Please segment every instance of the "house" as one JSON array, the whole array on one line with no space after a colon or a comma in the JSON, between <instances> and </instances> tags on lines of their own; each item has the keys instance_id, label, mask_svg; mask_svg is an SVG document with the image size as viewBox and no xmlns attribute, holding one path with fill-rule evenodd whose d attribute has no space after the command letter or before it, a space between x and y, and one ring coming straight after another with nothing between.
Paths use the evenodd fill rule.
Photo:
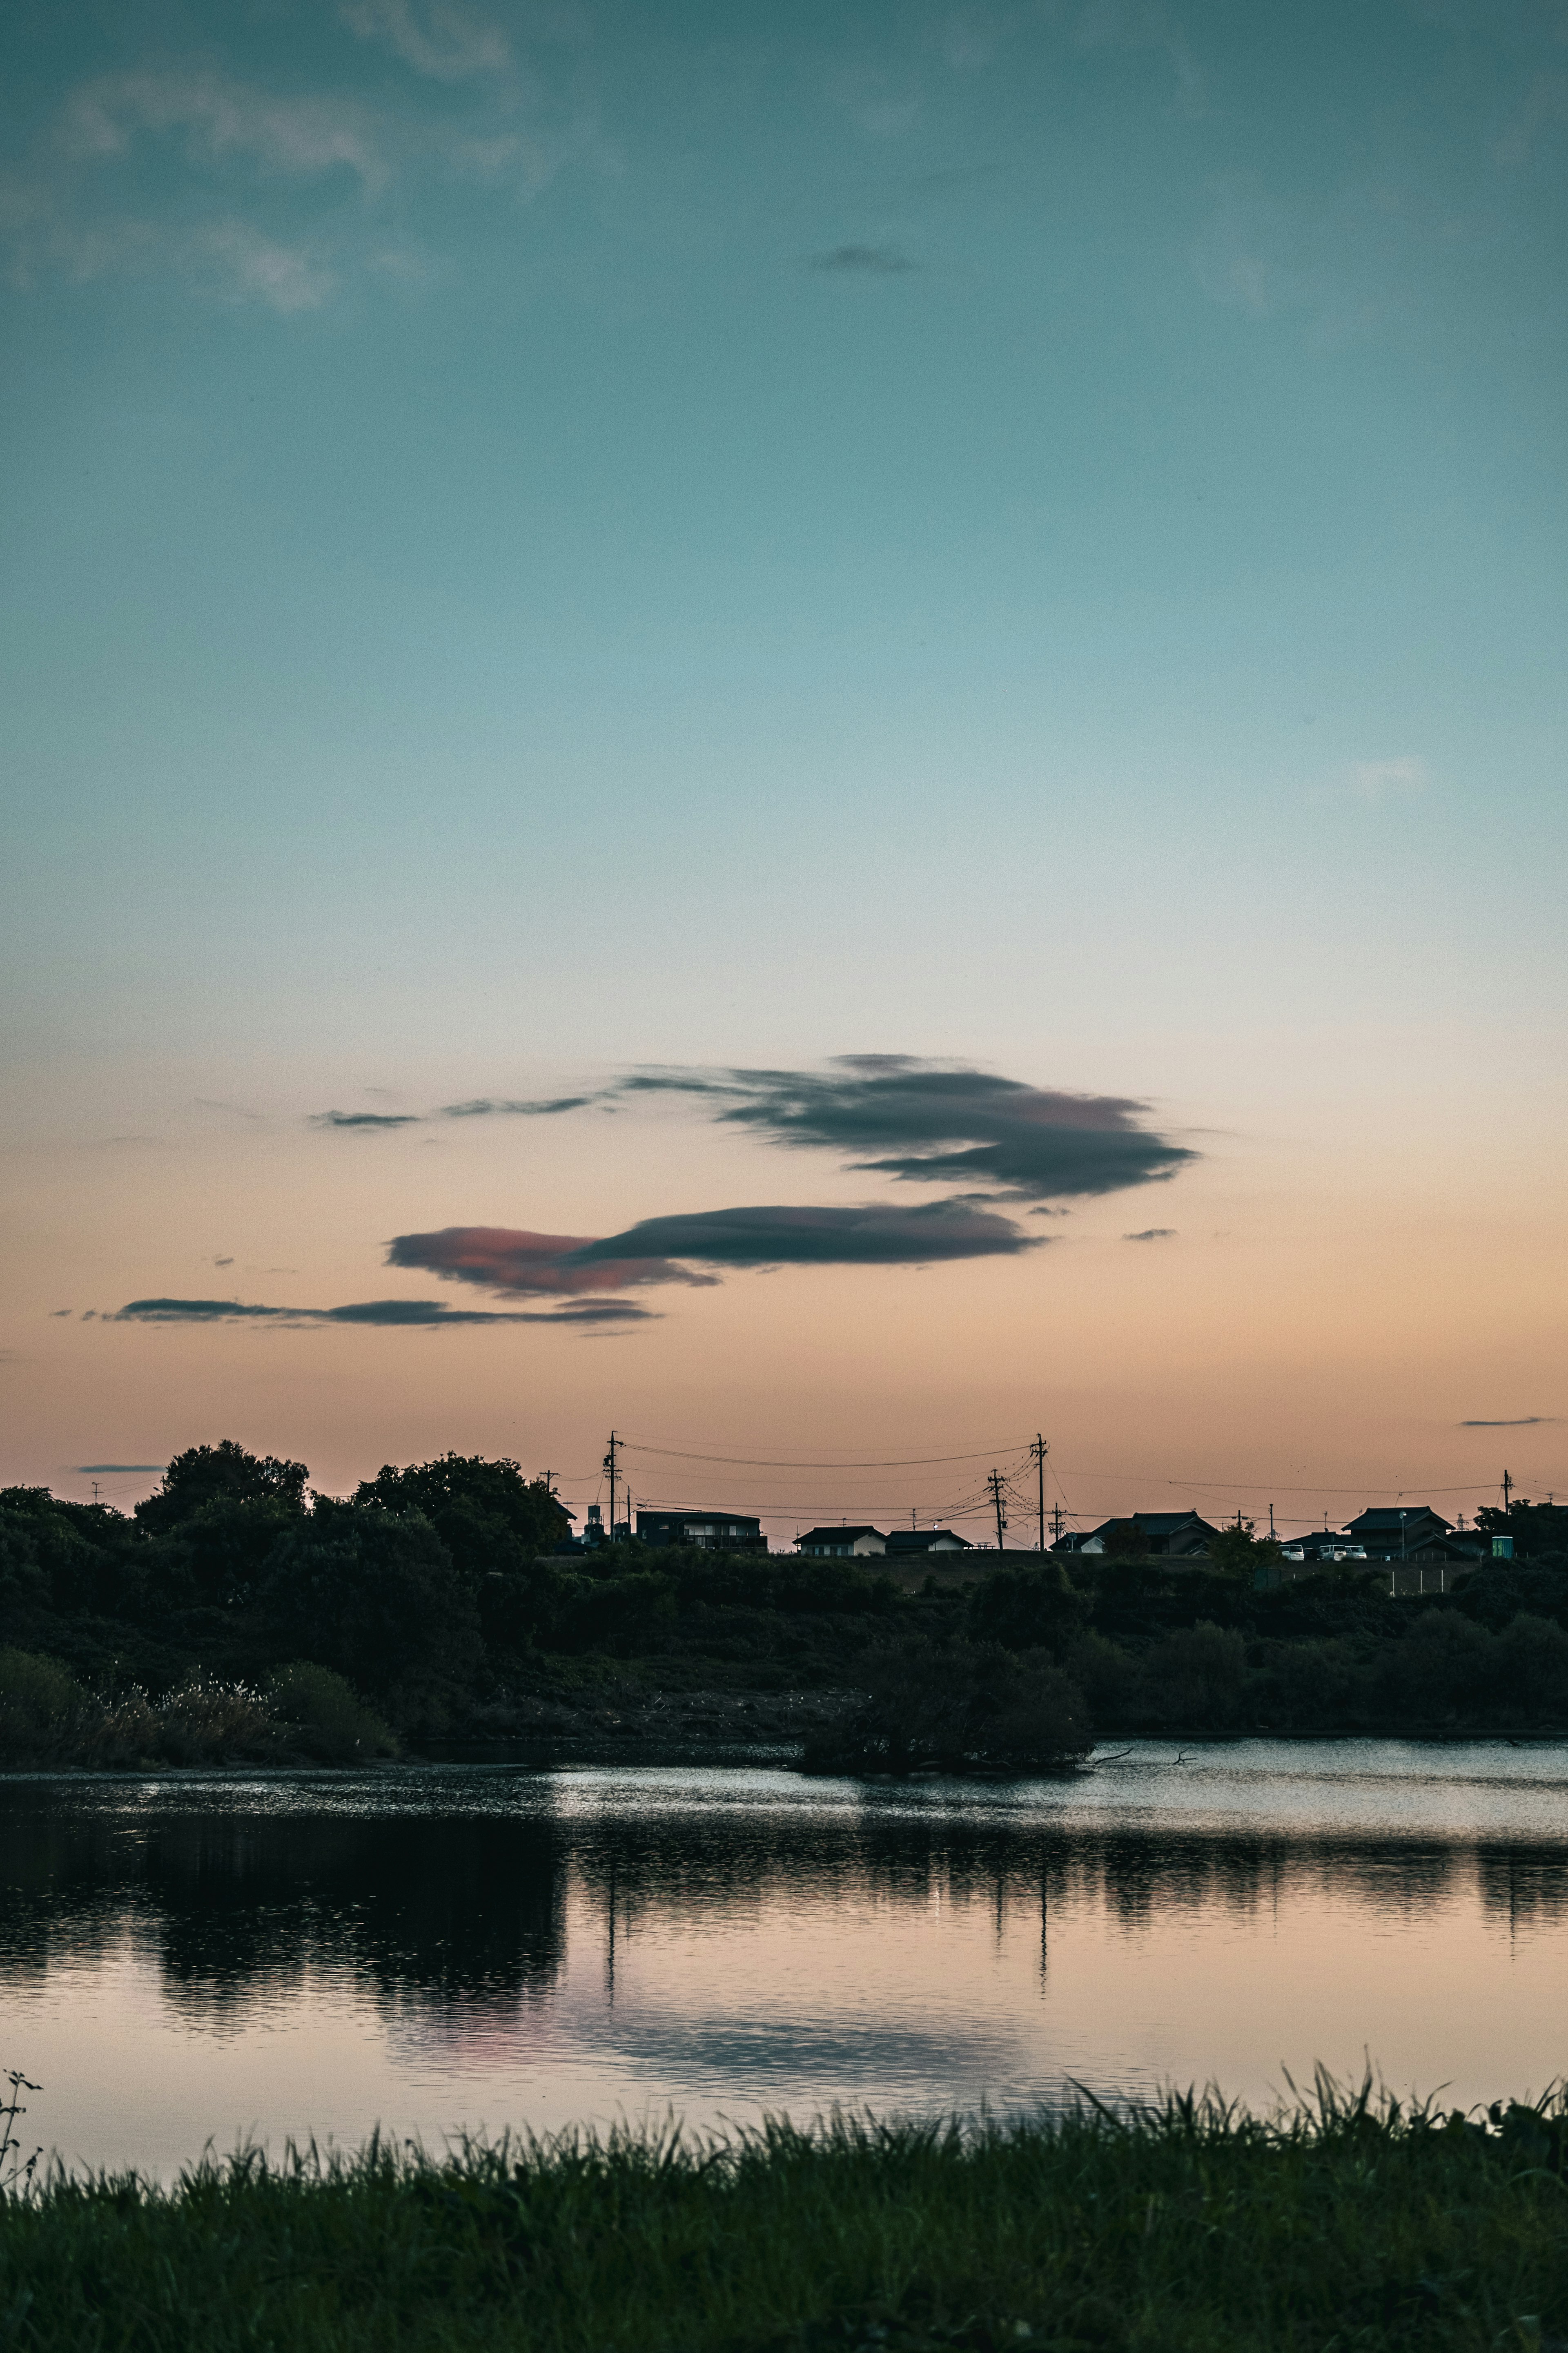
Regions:
<instances>
[{"instance_id":1,"label":"house","mask_svg":"<svg viewBox=\"0 0 1568 2353\"><path fill-rule=\"evenodd\" d=\"M1346 1539L1364 1546L1368 1559L1443 1562L1450 1557L1444 1541L1453 1534L1452 1524L1426 1504L1405 1506L1368 1508L1346 1525Z\"/></svg>"},{"instance_id":2,"label":"house","mask_svg":"<svg viewBox=\"0 0 1568 2353\"><path fill-rule=\"evenodd\" d=\"M864 1556L883 1555L888 1548L888 1540L881 1531L866 1525L841 1525L813 1528L796 1538L797 1548L803 1553L816 1556Z\"/></svg>"},{"instance_id":3,"label":"house","mask_svg":"<svg viewBox=\"0 0 1568 2353\"><path fill-rule=\"evenodd\" d=\"M886 1553L890 1557L910 1557L936 1554L950 1554L973 1548L968 1539L947 1528L896 1530L889 1533L886 1540Z\"/></svg>"},{"instance_id":4,"label":"house","mask_svg":"<svg viewBox=\"0 0 1568 2353\"><path fill-rule=\"evenodd\" d=\"M1173 1513L1135 1513L1109 1520L1068 1548L1089 1555L1120 1554L1126 1556L1198 1559L1206 1557L1211 1542L1220 1532L1194 1511Z\"/></svg>"},{"instance_id":5,"label":"house","mask_svg":"<svg viewBox=\"0 0 1568 2353\"><path fill-rule=\"evenodd\" d=\"M636 1532L640 1542L656 1546L690 1546L697 1548L730 1551L767 1551L767 1541L758 1517L731 1512L687 1507L679 1509L637 1510Z\"/></svg>"}]
</instances>

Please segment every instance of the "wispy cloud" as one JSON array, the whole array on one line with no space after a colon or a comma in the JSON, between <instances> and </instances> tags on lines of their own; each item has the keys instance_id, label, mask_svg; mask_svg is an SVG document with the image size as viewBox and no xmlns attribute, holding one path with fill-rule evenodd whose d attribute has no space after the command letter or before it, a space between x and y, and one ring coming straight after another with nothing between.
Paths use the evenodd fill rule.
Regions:
<instances>
[{"instance_id":1,"label":"wispy cloud","mask_svg":"<svg viewBox=\"0 0 1568 2353\"><path fill-rule=\"evenodd\" d=\"M412 1113L388 1114L373 1113L330 1110L310 1115L310 1124L321 1128L372 1132L400 1129L411 1124L422 1124L421 1115Z\"/></svg>"},{"instance_id":2,"label":"wispy cloud","mask_svg":"<svg viewBox=\"0 0 1568 2353\"><path fill-rule=\"evenodd\" d=\"M344 23L363 39L380 42L420 75L449 84L481 76L505 75L513 69L511 46L501 27L452 0L432 0L421 10L409 0L345 0L339 12Z\"/></svg>"},{"instance_id":3,"label":"wispy cloud","mask_svg":"<svg viewBox=\"0 0 1568 2353\"><path fill-rule=\"evenodd\" d=\"M1414 754L1405 754L1396 757L1365 761L1355 764L1352 772L1353 789L1360 797L1375 803L1417 795L1426 789L1429 780L1426 762Z\"/></svg>"},{"instance_id":4,"label":"wispy cloud","mask_svg":"<svg viewBox=\"0 0 1568 2353\"><path fill-rule=\"evenodd\" d=\"M1182 26L1162 0L1089 0L1073 19L1076 46L1084 50L1110 48L1131 53L1150 50L1165 58L1174 78L1177 107L1184 112L1194 116L1204 111L1205 100L1205 78Z\"/></svg>"},{"instance_id":5,"label":"wispy cloud","mask_svg":"<svg viewBox=\"0 0 1568 2353\"><path fill-rule=\"evenodd\" d=\"M609 1301L567 1305L549 1312L452 1309L438 1302L397 1299L353 1303L323 1310L226 1301L163 1297L131 1301L109 1321L148 1324L216 1324L226 1323L268 1323L282 1325L330 1324L423 1329L517 1324L585 1326L654 1320L654 1312L631 1303Z\"/></svg>"},{"instance_id":6,"label":"wispy cloud","mask_svg":"<svg viewBox=\"0 0 1568 2353\"><path fill-rule=\"evenodd\" d=\"M895 247L848 243L809 257L806 267L816 272L881 275L906 274L919 266Z\"/></svg>"},{"instance_id":7,"label":"wispy cloud","mask_svg":"<svg viewBox=\"0 0 1568 2353\"><path fill-rule=\"evenodd\" d=\"M70 1466L77 1475L109 1475L161 1472L168 1467L166 1461L130 1463L99 1462Z\"/></svg>"},{"instance_id":8,"label":"wispy cloud","mask_svg":"<svg viewBox=\"0 0 1568 2353\"><path fill-rule=\"evenodd\" d=\"M1474 1419L1463 1420L1457 1426L1462 1429L1498 1429L1526 1428L1556 1423L1561 1418L1554 1416L1531 1415L1532 1416L1500 1419Z\"/></svg>"},{"instance_id":9,"label":"wispy cloud","mask_svg":"<svg viewBox=\"0 0 1568 2353\"><path fill-rule=\"evenodd\" d=\"M1096 1195L1164 1180L1198 1156L1192 1148L1163 1137L1140 1122L1149 1106L1134 1099L1042 1089L961 1063L943 1063L900 1054L863 1054L838 1058L819 1071L693 1069L636 1072L622 1082L625 1092L685 1094L705 1102L719 1121L744 1125L782 1146L834 1150L858 1169L883 1174L900 1181L984 1187L1031 1200Z\"/></svg>"},{"instance_id":10,"label":"wispy cloud","mask_svg":"<svg viewBox=\"0 0 1568 2353\"><path fill-rule=\"evenodd\" d=\"M1161 1227L1154 1227L1143 1229L1126 1233L1121 1238L1128 1241L1145 1243L1175 1238L1177 1229Z\"/></svg>"},{"instance_id":11,"label":"wispy cloud","mask_svg":"<svg viewBox=\"0 0 1568 2353\"><path fill-rule=\"evenodd\" d=\"M1026 1234L1010 1219L963 1201L945 1200L912 1207L759 1207L669 1215L643 1219L623 1232L579 1246L565 1263L581 1268L648 1255L717 1266L757 1268L791 1264L907 1265L1020 1253L1044 1246L1050 1237Z\"/></svg>"},{"instance_id":12,"label":"wispy cloud","mask_svg":"<svg viewBox=\"0 0 1568 2353\"><path fill-rule=\"evenodd\" d=\"M440 1116L456 1119L488 1116L548 1116L566 1113L605 1100L608 1091L599 1093L586 1093L547 1099L521 1100L479 1098L441 1106Z\"/></svg>"},{"instance_id":13,"label":"wispy cloud","mask_svg":"<svg viewBox=\"0 0 1568 2353\"><path fill-rule=\"evenodd\" d=\"M337 273L312 251L279 241L240 219L227 219L203 230L192 240L189 252L197 269L203 261L211 265L216 291L237 301L258 298L281 315L321 309L339 284Z\"/></svg>"},{"instance_id":14,"label":"wispy cloud","mask_svg":"<svg viewBox=\"0 0 1568 2353\"><path fill-rule=\"evenodd\" d=\"M521 58L502 27L459 0L347 0L337 15L343 63L364 71L363 42L385 47L417 77L389 88L384 73L363 94L335 69L331 87L299 88L205 58L168 60L91 77L63 93L53 116L0 179L0 244L12 282L24 288L57 272L84 281L113 272L170 271L212 299L262 304L282 316L320 310L354 271L406 286L431 274L432 262L409 243L401 221L390 246L381 209L393 190L431 176L483 182L515 198L533 195L574 162L603 168L609 159L593 110L584 110L574 84ZM581 36L567 16L530 24L530 45L572 46Z\"/></svg>"},{"instance_id":15,"label":"wispy cloud","mask_svg":"<svg viewBox=\"0 0 1568 2353\"><path fill-rule=\"evenodd\" d=\"M312 93L279 94L214 69L172 69L102 76L79 88L67 103L56 135L62 152L78 160L99 162L121 157L140 135L182 137L189 158L205 163L241 155L277 174L314 177L342 168L370 187L383 185L390 174L374 118L358 101Z\"/></svg>"}]
</instances>

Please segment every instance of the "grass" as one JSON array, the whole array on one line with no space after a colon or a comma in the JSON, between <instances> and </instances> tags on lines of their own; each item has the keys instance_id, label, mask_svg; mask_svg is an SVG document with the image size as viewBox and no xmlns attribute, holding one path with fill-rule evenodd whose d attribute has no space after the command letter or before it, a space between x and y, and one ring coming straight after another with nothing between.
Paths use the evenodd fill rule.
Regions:
<instances>
[{"instance_id":1,"label":"grass","mask_svg":"<svg viewBox=\"0 0 1568 2353\"><path fill-rule=\"evenodd\" d=\"M280 2165L254 2151L192 2169L167 2193L129 2178L52 2178L0 2203L0 2347L77 2353L917 2353L918 2348L1211 2353L1226 2348L1528 2348L1553 2353L1568 2332L1568 2108L1563 2099L1452 2120L1321 2083L1313 2102L1266 2119L1193 2097L1119 2116L1096 2108L979 2131L840 2120L813 2135L779 2124L729 2140L689 2144L676 2132L468 2147L443 2159L376 2144L352 2159L291 2152Z\"/></svg>"}]
</instances>

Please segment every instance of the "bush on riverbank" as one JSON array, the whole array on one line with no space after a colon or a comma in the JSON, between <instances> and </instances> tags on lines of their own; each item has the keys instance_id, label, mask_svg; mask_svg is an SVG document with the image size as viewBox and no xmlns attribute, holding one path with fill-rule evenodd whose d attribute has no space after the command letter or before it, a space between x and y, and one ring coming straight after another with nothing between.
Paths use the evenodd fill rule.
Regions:
<instances>
[{"instance_id":1,"label":"bush on riverbank","mask_svg":"<svg viewBox=\"0 0 1568 2353\"><path fill-rule=\"evenodd\" d=\"M863 1702L843 1723L807 1743L805 1760L808 1770L906 1773L931 1767L945 1771L1035 1772L1061 1770L1083 1759L1094 1743L1089 1709L1078 1686L1038 1650L1020 1659L998 1643L905 1641L869 1654L862 1671L867 1688Z\"/></svg>"},{"instance_id":2,"label":"bush on riverbank","mask_svg":"<svg viewBox=\"0 0 1568 2353\"><path fill-rule=\"evenodd\" d=\"M1094 2108L964 2134L951 2124L879 2126L843 2119L814 2136L780 2124L719 2144L684 2143L677 2133L469 2148L443 2161L381 2144L353 2159L248 2155L194 2168L166 2195L130 2177L47 2180L35 2195L0 2201L0 2334L16 2353L230 2353L272 2345L313 2353L934 2353L937 2347L977 2353L1288 2353L1288 2348L1556 2348L1568 2329L1568 2234L1563 2229L1568 2127L1561 2100L1448 2119L1322 2088L1313 2107L1264 2120L1191 2097L1120 2117Z\"/></svg>"},{"instance_id":3,"label":"bush on riverbank","mask_svg":"<svg viewBox=\"0 0 1568 2353\"><path fill-rule=\"evenodd\" d=\"M297 1662L278 1672L265 1689L190 1675L155 1701L140 1685L97 1691L85 1686L58 1662L14 1648L0 1649L0 1765L123 1769L150 1765L198 1766L246 1763L350 1762L395 1753L396 1743L384 1723L336 1673L311 1662Z\"/></svg>"}]
</instances>

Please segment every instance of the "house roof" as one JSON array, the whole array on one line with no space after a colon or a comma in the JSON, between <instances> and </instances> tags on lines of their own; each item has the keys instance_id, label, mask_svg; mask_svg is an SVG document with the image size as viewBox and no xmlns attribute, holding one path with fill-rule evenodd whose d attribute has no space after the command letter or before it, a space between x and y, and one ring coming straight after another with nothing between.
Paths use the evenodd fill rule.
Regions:
<instances>
[{"instance_id":1,"label":"house roof","mask_svg":"<svg viewBox=\"0 0 1568 2353\"><path fill-rule=\"evenodd\" d=\"M1446 1532L1452 1525L1427 1504L1413 1504L1408 1506L1368 1508L1346 1524L1348 1530L1399 1532L1402 1525L1406 1526L1417 1521L1428 1520Z\"/></svg>"},{"instance_id":2,"label":"house roof","mask_svg":"<svg viewBox=\"0 0 1568 2353\"><path fill-rule=\"evenodd\" d=\"M885 1542L884 1533L867 1524L839 1525L815 1527L796 1538L797 1543L803 1545L820 1539L833 1539L838 1541L852 1541L859 1536L873 1535Z\"/></svg>"},{"instance_id":3,"label":"house roof","mask_svg":"<svg viewBox=\"0 0 1568 2353\"><path fill-rule=\"evenodd\" d=\"M1193 1525L1217 1534L1194 1511L1174 1513L1137 1512L1113 1516L1092 1533L1098 1535L1120 1525L1134 1525L1142 1533L1156 1535L1168 1535Z\"/></svg>"},{"instance_id":4,"label":"house roof","mask_svg":"<svg viewBox=\"0 0 1568 2353\"><path fill-rule=\"evenodd\" d=\"M970 1540L946 1527L934 1527L927 1530L896 1530L889 1533L886 1540L889 1552L924 1552L939 1542L963 1548L972 1548Z\"/></svg>"}]
</instances>

